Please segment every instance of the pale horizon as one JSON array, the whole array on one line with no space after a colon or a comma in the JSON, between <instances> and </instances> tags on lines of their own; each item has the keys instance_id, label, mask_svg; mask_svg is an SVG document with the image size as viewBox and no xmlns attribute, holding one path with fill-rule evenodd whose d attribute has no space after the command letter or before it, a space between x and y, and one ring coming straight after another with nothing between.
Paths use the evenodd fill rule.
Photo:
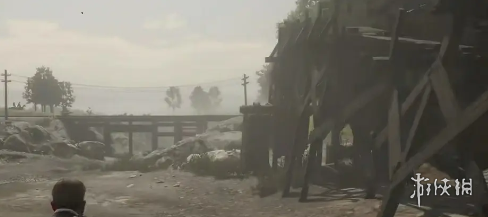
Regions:
<instances>
[{"instance_id":1,"label":"pale horizon","mask_svg":"<svg viewBox=\"0 0 488 217\"><path fill-rule=\"evenodd\" d=\"M205 1L195 0L182 1L158 0L133 1L135 0L75 1L47 0L43 1L26 0L16 1L0 0L0 69L17 76L8 78L16 82L9 83L9 106L14 102L23 101L22 97L24 76L33 76L36 67L45 66L50 67L59 80L73 82L77 100L72 108L86 110L89 106L94 111L109 114L131 113L136 114L193 114L188 98L193 85L204 84L202 87L217 86L221 89L223 96L222 106L213 113L237 114L239 106L244 104L244 95L240 80L244 74L249 75L248 102L252 103L258 97L255 71L261 69L265 58L276 44L276 23L284 19L295 6L294 0L242 1L209 0ZM164 103L165 88L141 89L115 89L84 87L75 84L132 87L163 87L185 85L182 89L183 108L174 112ZM2 103L4 98L2 93L0 99Z\"/></svg>"}]
</instances>

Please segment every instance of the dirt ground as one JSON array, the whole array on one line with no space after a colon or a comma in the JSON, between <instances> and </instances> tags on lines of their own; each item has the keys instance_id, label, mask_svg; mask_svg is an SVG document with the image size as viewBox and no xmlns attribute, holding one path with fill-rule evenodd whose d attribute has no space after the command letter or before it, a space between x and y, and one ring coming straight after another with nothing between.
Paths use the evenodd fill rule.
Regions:
<instances>
[{"instance_id":1,"label":"dirt ground","mask_svg":"<svg viewBox=\"0 0 488 217\"><path fill-rule=\"evenodd\" d=\"M151 173L83 171L81 165L86 166L91 163L81 159L65 160L50 157L32 156L20 159L14 156L0 154L0 216L17 217L43 217L50 216L52 212L49 205L51 188L58 179L64 177L73 177L84 181L87 187L87 202L86 215L95 217L99 216L108 217L135 216L146 217L174 217L183 216L187 217L234 216L278 216L282 217L317 216L337 217L342 216L359 216L363 217L376 216L380 200L362 200L363 194L359 189L329 190L313 186L312 194L322 193L321 197L316 195L314 202L298 203L296 197L281 199L278 194L265 198L261 198L252 195L251 188L255 183L255 179L217 181L212 178L197 177L191 174L177 171L160 171ZM400 205L396 216L462 216L457 214L447 214L446 207L434 210L425 207L419 208L412 204Z\"/></svg>"}]
</instances>

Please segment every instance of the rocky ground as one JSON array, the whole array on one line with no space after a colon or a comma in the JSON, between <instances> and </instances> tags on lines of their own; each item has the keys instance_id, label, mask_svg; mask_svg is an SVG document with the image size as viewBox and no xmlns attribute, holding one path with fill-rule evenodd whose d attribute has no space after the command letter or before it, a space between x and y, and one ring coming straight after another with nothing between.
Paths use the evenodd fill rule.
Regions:
<instances>
[{"instance_id":1,"label":"rocky ground","mask_svg":"<svg viewBox=\"0 0 488 217\"><path fill-rule=\"evenodd\" d=\"M87 216L117 217L124 216L199 216L308 216L376 216L380 200L364 200L362 191L354 188L342 189L335 187L329 188L313 186L311 190L311 203L298 203L296 198L298 190L294 190L291 198L281 199L278 194L263 198L256 197L254 188L257 182L254 178L215 180L216 174L198 174L211 176L201 177L185 171L223 171L228 175L237 169L240 143L239 120L235 119L219 124L203 134L180 142L169 148L162 148L153 152L120 159L104 156L103 160L95 160L100 157L92 154L97 152L78 144L70 144L69 138L64 138L61 131L53 131L54 127L45 127L48 136L41 142L36 142L36 132L45 129L31 124L11 134L7 136L0 152L0 216L18 217L29 216L34 217L51 215L49 206L50 190L55 182L62 177L77 178L85 182L88 188L87 199ZM427 198L422 202L437 209L415 207L416 201L406 202L400 206L397 216L458 216L462 213L469 213L470 209L462 199L442 198ZM17 145L6 145L10 136L19 138ZM47 144L49 153L36 151ZM10 150L19 147L27 148L27 153L21 153L22 150ZM67 149L75 152L62 151Z\"/></svg>"},{"instance_id":2,"label":"rocky ground","mask_svg":"<svg viewBox=\"0 0 488 217\"><path fill-rule=\"evenodd\" d=\"M49 156L39 156L1 152L0 177L0 216L19 217L29 216L34 217L49 216L51 212L49 207L50 191L55 181L62 177L70 177L77 178L85 182L88 188L87 201L87 216L117 217L124 216L145 216L149 217L170 216L196 216L200 217L215 216L295 216L331 216L376 216L380 201L376 200L362 200L363 193L359 190L355 189L332 190L313 186L312 191L314 202L304 203L298 203L296 197L282 199L275 195L265 198L260 198L252 194L251 188L255 185L255 180L251 178L242 180L233 179L229 180L217 180L207 177L196 177L190 173L172 170L158 171L143 173L133 171L117 172L101 172L97 170L86 171L87 168L94 167L92 162L76 157L69 161ZM413 202L409 204L401 205L397 216L461 216L457 214L450 214L446 202L438 202L436 211L425 207L417 208Z\"/></svg>"}]
</instances>

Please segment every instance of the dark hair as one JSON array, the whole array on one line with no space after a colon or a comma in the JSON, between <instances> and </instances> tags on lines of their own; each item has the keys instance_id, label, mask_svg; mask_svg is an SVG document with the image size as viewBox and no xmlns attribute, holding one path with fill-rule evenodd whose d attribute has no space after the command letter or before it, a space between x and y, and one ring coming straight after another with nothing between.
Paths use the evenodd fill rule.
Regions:
<instances>
[{"instance_id":1,"label":"dark hair","mask_svg":"<svg viewBox=\"0 0 488 217\"><path fill-rule=\"evenodd\" d=\"M59 208L63 208L74 209L78 208L82 204L84 204L84 200L86 189L85 185L81 181L74 179L60 179L54 186L52 190L52 195L53 203Z\"/></svg>"}]
</instances>

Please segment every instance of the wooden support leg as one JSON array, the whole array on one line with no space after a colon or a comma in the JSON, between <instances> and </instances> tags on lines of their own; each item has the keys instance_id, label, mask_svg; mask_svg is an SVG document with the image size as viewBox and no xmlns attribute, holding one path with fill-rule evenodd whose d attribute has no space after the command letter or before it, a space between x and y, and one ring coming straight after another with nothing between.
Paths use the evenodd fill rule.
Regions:
<instances>
[{"instance_id":1,"label":"wooden support leg","mask_svg":"<svg viewBox=\"0 0 488 217\"><path fill-rule=\"evenodd\" d=\"M110 144L112 140L111 137L111 133L110 126L109 124L105 124L103 130L103 136L105 145L113 145L111 144Z\"/></svg>"},{"instance_id":2,"label":"wooden support leg","mask_svg":"<svg viewBox=\"0 0 488 217\"><path fill-rule=\"evenodd\" d=\"M320 144L317 150L316 161L315 159L316 164L315 166L316 168L320 168L322 166L323 158L323 143L320 143Z\"/></svg>"},{"instance_id":3,"label":"wooden support leg","mask_svg":"<svg viewBox=\"0 0 488 217\"><path fill-rule=\"evenodd\" d=\"M285 181L282 193L282 197L286 197L289 195L292 181L293 177L293 170L294 170L297 159L297 153L294 151L292 151L292 152L286 160L287 161L286 165L287 164L286 170Z\"/></svg>"},{"instance_id":4,"label":"wooden support leg","mask_svg":"<svg viewBox=\"0 0 488 217\"><path fill-rule=\"evenodd\" d=\"M181 122L175 122L174 129L174 142L175 144L182 140L183 140L183 134L182 136L183 131L182 127Z\"/></svg>"},{"instance_id":5,"label":"wooden support leg","mask_svg":"<svg viewBox=\"0 0 488 217\"><path fill-rule=\"evenodd\" d=\"M366 199L371 199L375 198L376 194L376 190L377 184L376 185L375 166L376 166L373 155L372 150L373 144L373 140L372 136L369 131L369 129L362 126L354 126L354 124L350 124L353 131L354 141L353 147L358 156L354 159L355 171L362 172L360 180L366 180Z\"/></svg>"},{"instance_id":6,"label":"wooden support leg","mask_svg":"<svg viewBox=\"0 0 488 217\"><path fill-rule=\"evenodd\" d=\"M278 166L278 153L276 145L275 145L273 141L271 144L273 145L272 148L272 168L273 172L277 172Z\"/></svg>"},{"instance_id":7,"label":"wooden support leg","mask_svg":"<svg viewBox=\"0 0 488 217\"><path fill-rule=\"evenodd\" d=\"M401 183L395 186L388 191L384 197L383 200L382 204L380 208L380 212L377 215L377 217L394 217L397 209L399 205L401 197L403 196L405 189L405 184L406 180L403 180Z\"/></svg>"},{"instance_id":8,"label":"wooden support leg","mask_svg":"<svg viewBox=\"0 0 488 217\"><path fill-rule=\"evenodd\" d=\"M488 215L488 188L486 180L484 176L483 172L473 158L473 154L471 150L466 148L464 144L459 144L458 149L461 155L461 161L463 165L462 166L466 174L466 178L472 180L472 195L471 200L475 206L478 216L487 217Z\"/></svg>"},{"instance_id":9,"label":"wooden support leg","mask_svg":"<svg viewBox=\"0 0 488 217\"><path fill-rule=\"evenodd\" d=\"M303 153L301 146L303 146L300 129L304 129L308 132L309 121L309 117L304 117L299 120L299 121L297 129L295 133L293 147L290 154L289 155L286 159L287 163L287 169L285 177L285 182L282 194L282 197L287 197L289 194L293 178L293 171L295 170L296 164L298 159L301 159L301 156Z\"/></svg>"},{"instance_id":10,"label":"wooden support leg","mask_svg":"<svg viewBox=\"0 0 488 217\"><path fill-rule=\"evenodd\" d=\"M331 135L331 143L329 147L326 147L329 149L326 149L327 155L327 163L333 163L336 167L339 156L338 149L341 144L341 136L340 138L341 131L342 130L337 127L336 127L332 130Z\"/></svg>"},{"instance_id":11,"label":"wooden support leg","mask_svg":"<svg viewBox=\"0 0 488 217\"><path fill-rule=\"evenodd\" d=\"M380 177L377 171L381 171L381 168L378 167L382 164L380 164L380 158L379 150L377 150L374 146L374 141L376 136L377 135L374 134L370 135L369 146L371 149L371 159L370 176L366 184L366 192L365 199L375 199L377 191L378 183L380 181Z\"/></svg>"},{"instance_id":12,"label":"wooden support leg","mask_svg":"<svg viewBox=\"0 0 488 217\"><path fill-rule=\"evenodd\" d=\"M153 151L158 149L158 127L155 122L154 124L153 122L153 129L151 134L152 142L151 141L152 145L152 149Z\"/></svg>"},{"instance_id":13,"label":"wooden support leg","mask_svg":"<svg viewBox=\"0 0 488 217\"><path fill-rule=\"evenodd\" d=\"M130 125L129 129L130 129L128 133L129 134L128 136L129 138L128 137L129 143L129 154L132 155L133 155L133 134L131 124L132 126L132 122L129 122L129 127Z\"/></svg>"},{"instance_id":14,"label":"wooden support leg","mask_svg":"<svg viewBox=\"0 0 488 217\"><path fill-rule=\"evenodd\" d=\"M304 181L301 192L299 200L301 202L305 202L307 199L309 190L309 186L310 180L315 169L318 149L322 146L322 141L316 141L310 145L309 154L309 158L307 162L306 169L304 177Z\"/></svg>"}]
</instances>

